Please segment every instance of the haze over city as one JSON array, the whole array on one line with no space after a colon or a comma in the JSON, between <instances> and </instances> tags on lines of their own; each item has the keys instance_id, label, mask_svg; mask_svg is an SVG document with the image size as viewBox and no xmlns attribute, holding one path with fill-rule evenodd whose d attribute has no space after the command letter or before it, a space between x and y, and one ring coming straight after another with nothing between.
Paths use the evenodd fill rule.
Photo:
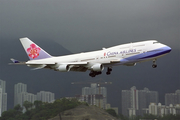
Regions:
<instances>
[{"instance_id":1,"label":"haze over city","mask_svg":"<svg viewBox=\"0 0 180 120\"><path fill-rule=\"evenodd\" d=\"M77 94L81 94L81 88L89 85L71 85L71 82L85 81L83 82L92 81L96 82L100 79L104 81L112 82L112 85L105 86L107 87L108 104L121 108L121 90L129 89L133 86L136 86L138 90L146 87L151 90L159 92L159 101L164 104L164 97L165 93L173 93L175 90L180 89L180 45L179 41L180 25L179 20L180 22L180 0L175 0L171 1L167 0L161 0L157 1L153 0L145 0L127 1L123 0L117 1L110 1L106 0L100 1L84 1L80 0L72 1L67 0L63 1L56 0L52 1L45 0L43 1L35 1L37 0L26 1L20 0L12 1L0 0L0 28L1 32L0 37L0 79L6 81L6 87L8 102L8 108L12 108L13 104L14 90L14 84L21 82L28 85L28 91L32 93L36 93L41 90L50 91L56 94L56 98L74 96ZM125 43L154 39L171 47L172 49L171 53L157 60L158 67L155 69L151 68L152 61L140 63L133 67L122 66L114 67L111 75L107 76L104 71L102 75L92 78L88 76L89 72L82 73L72 72L63 73L46 69L32 71L31 68L24 66L9 66L10 58L13 58L24 61L29 60L19 40L21 37L27 37L35 42L50 54L56 56L100 49L104 47L109 47Z\"/></svg>"}]
</instances>

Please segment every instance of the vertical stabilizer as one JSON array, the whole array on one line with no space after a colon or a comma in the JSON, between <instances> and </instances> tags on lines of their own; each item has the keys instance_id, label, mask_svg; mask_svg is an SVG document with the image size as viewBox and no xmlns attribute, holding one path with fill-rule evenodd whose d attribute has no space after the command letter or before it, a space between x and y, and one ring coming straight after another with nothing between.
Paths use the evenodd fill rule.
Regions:
<instances>
[{"instance_id":1,"label":"vertical stabilizer","mask_svg":"<svg viewBox=\"0 0 180 120\"><path fill-rule=\"evenodd\" d=\"M27 38L20 38L20 40L28 56L30 60L36 60L40 59L49 58L52 56L50 55L45 51L29 39Z\"/></svg>"}]
</instances>

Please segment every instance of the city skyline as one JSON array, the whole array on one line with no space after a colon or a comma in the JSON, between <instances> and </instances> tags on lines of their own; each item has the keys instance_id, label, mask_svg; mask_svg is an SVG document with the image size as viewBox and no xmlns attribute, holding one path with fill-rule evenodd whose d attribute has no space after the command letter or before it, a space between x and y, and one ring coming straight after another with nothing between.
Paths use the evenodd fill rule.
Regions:
<instances>
[{"instance_id":1,"label":"city skyline","mask_svg":"<svg viewBox=\"0 0 180 120\"><path fill-rule=\"evenodd\" d=\"M15 107L18 103L21 107L23 107L23 103L26 101L33 103L35 103L33 102L37 100L39 101L51 103L52 102L55 100L55 94L51 92L47 91L41 91L36 93L38 94L33 94L28 92L27 89L27 84L22 83L18 83L14 85L14 105Z\"/></svg>"},{"instance_id":2,"label":"city skyline","mask_svg":"<svg viewBox=\"0 0 180 120\"><path fill-rule=\"evenodd\" d=\"M158 101L158 92L156 91L151 91L147 88L145 86L144 90L139 90L134 86L129 89L131 90L122 90L122 96L123 96L123 92L127 92L130 93L125 96L126 102L132 102L129 108L133 107L132 108L132 110L131 114L133 115L137 115L135 114L134 114L133 110L139 110L143 108L145 110L143 113L147 112L144 108L147 108L147 105L151 105L147 103L155 103L153 104L152 105L161 106L161 101ZM27 92L27 85L22 83L18 83L14 85L14 96L19 96L17 97L22 99L17 100L14 97L14 103L16 102L18 104L14 104L15 105L20 104L22 107L23 102L27 100L28 101L33 103L35 100L39 100L43 102L53 102L55 97L54 93L49 92L47 91L43 91L37 92L37 95L30 93ZM97 83L93 83L95 84L91 84L91 87L83 87L82 90L82 95L84 95L84 98L88 97L87 95L93 95L91 94L98 95L100 91L101 94L103 94L102 99L107 98L107 89L104 87L100 87L100 89L99 91L99 87L97 87ZM174 92L176 93L169 93L169 92L164 95L165 99L165 101L167 101L166 99L169 94L171 98L172 94L173 95L177 95L176 97L172 97L173 98L169 101L174 101L174 98L177 98L176 103L176 104L169 102L170 103L169 105L165 104L167 106L162 105L162 107L157 109L169 109L168 107L170 106L171 108L174 107L173 110L179 106L175 106L179 104L180 106L180 89L178 89ZM141 99L143 99L148 96L149 96L144 104ZM134 100L130 101L132 100L129 101L130 96L129 98L127 95L131 95L135 97L130 97ZM122 105L120 109L123 109L123 105L127 104L122 102ZM100 102L106 101L105 102L107 106L108 104L107 99ZM2 83L2 79L0 82L2 85L3 83L5 87L5 81ZM93 96L95 97L99 99L100 99L100 96ZM141 116L142 112L140 111L136 114L140 114ZM176 111L175 113L179 113L180 111ZM7 109L7 103L6 105L6 111ZM166 112L167 115L170 112ZM2 88L2 91L5 91L5 89L3 90ZM140 100L142 102L137 102ZM108 107L103 107L104 109ZM113 109L117 110L115 109L119 110L116 108ZM160 113L155 113L158 114L162 114ZM7 94L6 92L6 96L7 98ZM123 114L123 110L122 110L122 114ZM89 101L84 100L87 102ZM100 104L103 105L103 104L105 103ZM130 92L133 91L132 93ZM157 97L152 97L155 96ZM126 112L125 115L127 114ZM88 96L90 97L92 96ZM123 97L121 98L123 99ZM131 110L130 108L129 110ZM18 92L20 93L17 93ZM17 95L18 94L20 95ZM18 102L19 101L21 102Z\"/></svg>"},{"instance_id":3,"label":"city skyline","mask_svg":"<svg viewBox=\"0 0 180 120\"><path fill-rule=\"evenodd\" d=\"M165 115L171 114L173 115L180 114L180 89L176 90L175 93L167 93L165 94L165 98L166 104L164 105L163 106L159 100L158 102L158 92L156 91L151 91L147 88L144 88L144 90L139 90L134 86L129 89L131 90L122 90L122 113L123 115L131 118L131 117L141 115L139 116L143 116L145 114L150 114L163 117Z\"/></svg>"}]
</instances>

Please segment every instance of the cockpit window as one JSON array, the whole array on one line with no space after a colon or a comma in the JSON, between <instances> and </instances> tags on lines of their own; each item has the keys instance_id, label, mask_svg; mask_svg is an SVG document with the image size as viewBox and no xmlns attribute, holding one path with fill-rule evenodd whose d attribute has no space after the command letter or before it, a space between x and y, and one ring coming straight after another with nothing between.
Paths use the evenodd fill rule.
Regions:
<instances>
[{"instance_id":1,"label":"cockpit window","mask_svg":"<svg viewBox=\"0 0 180 120\"><path fill-rule=\"evenodd\" d=\"M153 42L153 44L156 44L160 42L158 42Z\"/></svg>"}]
</instances>

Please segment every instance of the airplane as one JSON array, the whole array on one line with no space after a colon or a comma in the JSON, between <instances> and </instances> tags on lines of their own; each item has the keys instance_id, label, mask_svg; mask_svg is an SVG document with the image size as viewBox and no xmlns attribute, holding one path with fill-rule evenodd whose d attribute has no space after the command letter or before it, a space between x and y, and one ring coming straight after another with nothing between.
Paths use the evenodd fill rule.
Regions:
<instances>
[{"instance_id":1,"label":"airplane","mask_svg":"<svg viewBox=\"0 0 180 120\"><path fill-rule=\"evenodd\" d=\"M26 38L20 38L20 41L30 60L26 62L19 61L11 58L12 64L23 64L28 66L29 67L34 67L34 70L38 69L47 68L52 69L56 71L65 72L74 71L81 72L85 72L88 70L90 71L89 76L94 77L97 75L102 74L102 72L106 67L107 69L106 75L110 75L112 70L112 67L121 65L130 66L135 66L137 62L138 63L151 60L153 61L153 63L152 67L155 68L157 67L156 60L161 57L165 55L171 51L171 48L168 46L158 42L157 40L150 40L125 44L115 46L107 48L102 48L102 50L93 51L89 52L84 52L76 54L61 56L52 56L36 44L29 39L30 38L24 37Z\"/></svg>"}]
</instances>

